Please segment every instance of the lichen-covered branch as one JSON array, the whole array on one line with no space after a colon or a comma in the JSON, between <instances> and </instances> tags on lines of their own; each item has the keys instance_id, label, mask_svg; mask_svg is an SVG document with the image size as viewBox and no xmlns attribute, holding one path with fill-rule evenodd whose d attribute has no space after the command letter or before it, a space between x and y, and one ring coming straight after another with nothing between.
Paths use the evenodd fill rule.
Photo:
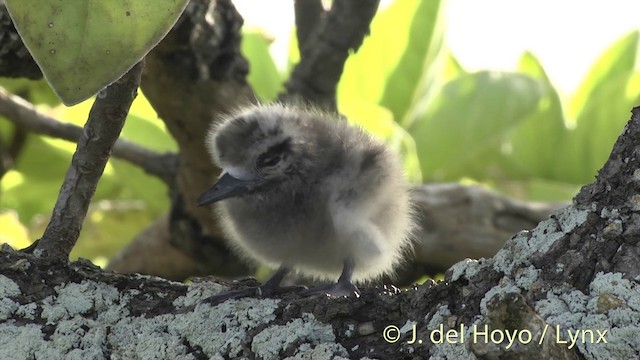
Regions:
<instances>
[{"instance_id":1,"label":"lichen-covered branch","mask_svg":"<svg viewBox=\"0 0 640 360\"><path fill-rule=\"evenodd\" d=\"M61 122L37 110L35 106L20 97L10 94L0 87L0 114L16 125L31 132L75 142L81 137L83 129L73 124ZM141 168L148 173L158 177L170 185L175 177L176 165L176 154L160 154L120 138L114 143L112 156L125 160Z\"/></svg>"},{"instance_id":2,"label":"lichen-covered branch","mask_svg":"<svg viewBox=\"0 0 640 360\"><path fill-rule=\"evenodd\" d=\"M36 247L35 252L43 256L67 259L77 240L90 202L110 155L112 148L119 136L130 107L137 93L143 66L141 61L118 80L99 93L90 111L88 120L78 141L78 145L73 157L54 207L51 219Z\"/></svg>"}]
</instances>

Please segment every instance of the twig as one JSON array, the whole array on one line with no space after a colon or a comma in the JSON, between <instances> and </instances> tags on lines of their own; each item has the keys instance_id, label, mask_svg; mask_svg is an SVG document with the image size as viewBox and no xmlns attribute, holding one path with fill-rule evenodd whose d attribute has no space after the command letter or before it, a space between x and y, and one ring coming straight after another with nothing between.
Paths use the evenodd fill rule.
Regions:
<instances>
[{"instance_id":1,"label":"twig","mask_svg":"<svg viewBox=\"0 0 640 360\"><path fill-rule=\"evenodd\" d=\"M369 30L369 26L378 7L379 0L335 0L329 12L321 21L317 28L308 38L305 45L299 45L302 50L301 60L295 67L291 77L286 85L287 93L280 96L282 101L295 101L300 98L332 110L336 110L336 87L342 73L346 60L351 50L356 51L360 46Z\"/></svg>"},{"instance_id":2,"label":"twig","mask_svg":"<svg viewBox=\"0 0 640 360\"><path fill-rule=\"evenodd\" d=\"M46 229L35 250L36 255L63 259L67 259L77 240L90 202L108 160L111 150L119 136L130 107L137 93L143 67L143 61L136 65L119 80L100 92L93 105L69 167L53 210L52 217Z\"/></svg>"},{"instance_id":3,"label":"twig","mask_svg":"<svg viewBox=\"0 0 640 360\"><path fill-rule=\"evenodd\" d=\"M77 142L83 131L81 127L71 124L62 122L39 111L29 102L15 95L10 94L4 89L0 87L0 113L16 125L32 132L70 141ZM158 177L172 187L175 177L177 164L177 155L172 153L160 154L123 139L118 139L113 147L113 156L127 161L140 167L148 173Z\"/></svg>"}]
</instances>

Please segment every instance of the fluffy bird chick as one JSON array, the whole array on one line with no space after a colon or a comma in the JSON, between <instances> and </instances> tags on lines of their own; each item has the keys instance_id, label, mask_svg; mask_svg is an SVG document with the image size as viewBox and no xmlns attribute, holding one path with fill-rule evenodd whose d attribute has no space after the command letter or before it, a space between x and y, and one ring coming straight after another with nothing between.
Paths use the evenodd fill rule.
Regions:
<instances>
[{"instance_id":1,"label":"fluffy bird chick","mask_svg":"<svg viewBox=\"0 0 640 360\"><path fill-rule=\"evenodd\" d=\"M291 107L276 104L250 107L233 114L210 132L207 141L214 163L223 170L217 182L198 199L198 206L218 202L219 214L232 245L242 254L278 270L264 285L257 289L257 295L275 294L283 277L291 270L322 280L338 281L332 284L306 290L306 294L324 293L336 296L359 292L353 282L362 283L392 272L408 249L412 224L408 188L398 157L383 143L337 116L314 109ZM250 293L240 291L222 298L246 296L256 293L254 288Z\"/></svg>"}]
</instances>

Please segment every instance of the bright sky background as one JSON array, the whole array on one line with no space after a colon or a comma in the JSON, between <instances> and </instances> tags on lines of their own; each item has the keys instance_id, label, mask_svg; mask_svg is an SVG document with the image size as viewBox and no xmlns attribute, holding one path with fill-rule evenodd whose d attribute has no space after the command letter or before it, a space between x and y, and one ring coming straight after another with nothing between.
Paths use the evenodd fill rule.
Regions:
<instances>
[{"instance_id":1,"label":"bright sky background","mask_svg":"<svg viewBox=\"0 0 640 360\"><path fill-rule=\"evenodd\" d=\"M640 28L640 0L583 1L571 0L449 0L446 6L446 43L466 70L491 69L513 70L523 51L529 50L539 58L552 80L562 93L569 94L574 90L598 55L616 40L631 30ZM233 0L239 11L244 16L246 25L261 27L274 37L273 51L276 55L285 53L293 24L293 0ZM426 0L398 0L403 1L430 1ZM383 4L390 2L382 0Z\"/></svg>"}]
</instances>

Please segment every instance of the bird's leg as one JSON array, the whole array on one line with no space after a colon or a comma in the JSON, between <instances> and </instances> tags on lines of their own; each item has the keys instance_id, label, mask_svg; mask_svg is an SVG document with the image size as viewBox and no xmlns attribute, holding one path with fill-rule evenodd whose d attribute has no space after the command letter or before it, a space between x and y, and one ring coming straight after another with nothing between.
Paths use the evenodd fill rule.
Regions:
<instances>
[{"instance_id":1,"label":"bird's leg","mask_svg":"<svg viewBox=\"0 0 640 360\"><path fill-rule=\"evenodd\" d=\"M352 277L355 264L351 258L345 260L343 270L337 282L333 284L322 285L305 290L303 290L300 294L304 296L309 296L323 294L332 297L349 296L354 295L359 298L360 294L360 290L352 283Z\"/></svg>"},{"instance_id":2,"label":"bird's leg","mask_svg":"<svg viewBox=\"0 0 640 360\"><path fill-rule=\"evenodd\" d=\"M267 297L284 293L300 288L298 287L281 287L280 284L285 276L289 273L290 269L286 267L281 266L265 283L257 287L251 287L214 295L203 300L203 302L210 304L215 305L230 299L237 299L245 297Z\"/></svg>"},{"instance_id":3,"label":"bird's leg","mask_svg":"<svg viewBox=\"0 0 640 360\"><path fill-rule=\"evenodd\" d=\"M286 292L297 287L281 287L280 285L285 276L291 271L288 267L280 266L278 270L264 283L256 289L256 295L262 297L266 297L271 295L275 295Z\"/></svg>"}]
</instances>

